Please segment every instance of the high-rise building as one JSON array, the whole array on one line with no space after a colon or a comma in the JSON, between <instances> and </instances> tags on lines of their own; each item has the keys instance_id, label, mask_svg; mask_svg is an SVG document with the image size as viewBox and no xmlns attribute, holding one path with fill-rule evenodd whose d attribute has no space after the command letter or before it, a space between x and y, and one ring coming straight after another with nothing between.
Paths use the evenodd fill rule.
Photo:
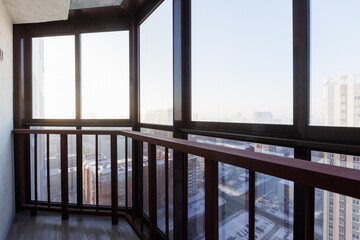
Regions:
<instances>
[{"instance_id":1,"label":"high-rise building","mask_svg":"<svg viewBox=\"0 0 360 240\"><path fill-rule=\"evenodd\" d=\"M337 126L356 127L360 127L360 74L355 74L353 75L347 75L336 77L326 78L324 81L324 125L329 126Z\"/></svg>"},{"instance_id":2,"label":"high-rise building","mask_svg":"<svg viewBox=\"0 0 360 240\"><path fill-rule=\"evenodd\" d=\"M328 78L324 79L324 125L331 126L356 127L360 127L360 74L354 74ZM359 239L359 200L323 190L323 226L322 239L337 239L341 240L350 239ZM324 153L322 161L327 164L356 169L360 169L359 157L347 155L330 153Z\"/></svg>"}]
</instances>

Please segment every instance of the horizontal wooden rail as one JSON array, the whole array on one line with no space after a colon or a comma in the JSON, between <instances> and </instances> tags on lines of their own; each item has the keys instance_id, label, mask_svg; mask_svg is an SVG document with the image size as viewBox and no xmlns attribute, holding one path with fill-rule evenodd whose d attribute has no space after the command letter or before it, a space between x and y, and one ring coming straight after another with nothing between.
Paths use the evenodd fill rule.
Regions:
<instances>
[{"instance_id":1,"label":"horizontal wooden rail","mask_svg":"<svg viewBox=\"0 0 360 240\"><path fill-rule=\"evenodd\" d=\"M351 197L360 198L360 193L357 189L360 179L359 170L301 160L299 159L291 159L284 157L254 152L246 151L238 149L195 142L179 139L164 137L143 133L131 131L83 130L41 130L17 129L12 132L17 135L20 134L57 134L108 135L120 135L137 140L142 142L146 142L178 151L195 155L218 162L224 163L288 180L303 184L309 186L326 190L346 195Z\"/></svg>"}]
</instances>

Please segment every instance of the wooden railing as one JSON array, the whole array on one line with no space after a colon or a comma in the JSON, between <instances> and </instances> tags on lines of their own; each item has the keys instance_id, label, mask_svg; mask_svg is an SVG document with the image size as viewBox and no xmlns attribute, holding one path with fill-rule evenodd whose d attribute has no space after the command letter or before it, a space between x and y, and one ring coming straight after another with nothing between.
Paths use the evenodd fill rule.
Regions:
<instances>
[{"instance_id":1,"label":"wooden railing","mask_svg":"<svg viewBox=\"0 0 360 240\"><path fill-rule=\"evenodd\" d=\"M179 139L162 137L133 131L83 130L40 130L14 129L17 203L20 208L31 208L34 216L37 210L49 210L61 212L64 220L68 218L69 214L76 213L102 215L108 215L112 217L112 223L117 225L118 217L124 217L136 232L141 239L148 239L169 238L169 190L168 173L169 149L178 152L195 155L205 159L205 239L218 239L218 163L224 163L249 170L248 214L249 228L249 239L255 239L255 172L259 172L305 185L307 189L318 188L360 199L360 192L358 187L360 183L360 172L357 170L296 159L270 155ZM82 135L105 135L110 136L111 156L111 208L100 207L98 203L98 189L96 193L96 206L85 206L82 202L82 169L82 139ZM37 198L37 174L34 175L35 199L31 199L30 186L29 161L30 135L45 135L47 143L47 159L49 159L49 136L54 134L60 135L61 149L61 205L50 202L49 188L48 192L48 203L39 202ZM165 169L166 173L165 186L166 193L165 214L166 228L164 233L159 235L159 230L157 224L157 176L156 149L157 145L165 148ZM68 135L77 135L77 157L78 191L78 204L69 205L68 192ZM124 209L118 207L117 135L125 137L125 182L125 195L126 203ZM141 188L138 193L135 190L137 167L142 166L142 156L142 149L143 143L148 143L148 199L144 198ZM140 216L136 216L137 209L128 206L128 139L132 139L132 187L131 192L132 206L138 201ZM144 217L143 210L143 201L148 201L149 211L148 216ZM304 209L308 219L313 219L314 215L313 209ZM34 171L37 171L36 151L37 147L37 141L35 136L35 151ZM47 166L48 181L49 183L49 166ZM306 231L313 231L313 226L305 230ZM96 167L99 159L96 155ZM309 220L308 224L313 224L313 221ZM139 155L134 151L140 150ZM176 240L177 233L173 232ZM187 185L183 191L187 192ZM187 236L186 232L180 236ZM182 160L187 161L185 156ZM138 174L142 174L141 170Z\"/></svg>"}]
</instances>

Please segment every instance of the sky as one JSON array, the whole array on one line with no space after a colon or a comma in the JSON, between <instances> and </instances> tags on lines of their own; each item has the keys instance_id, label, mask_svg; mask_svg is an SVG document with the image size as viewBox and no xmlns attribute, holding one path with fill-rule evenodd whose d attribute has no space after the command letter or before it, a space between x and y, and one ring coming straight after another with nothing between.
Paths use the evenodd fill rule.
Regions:
<instances>
[{"instance_id":1,"label":"sky","mask_svg":"<svg viewBox=\"0 0 360 240\"><path fill-rule=\"evenodd\" d=\"M128 31L122 31L120 32L90 33L81 35L81 40L82 54L81 58L82 118L87 119L129 118L129 35ZM74 36L62 36L60 37L47 37L43 38L43 42L44 54L43 58L44 70L44 118L64 118L68 119L75 118L75 40ZM33 66L35 69L42 66ZM32 41L37 41L40 39L35 39Z\"/></svg>"},{"instance_id":2,"label":"sky","mask_svg":"<svg viewBox=\"0 0 360 240\"><path fill-rule=\"evenodd\" d=\"M360 1L356 0L313 0L310 5L311 9L310 18L311 40L310 44L311 50L311 64L310 68L311 94L311 123L316 124L322 123L317 119L322 119L323 110L324 82L324 78L356 74L360 74L360 35L357 27L360 22L360 16L358 12L360 8Z\"/></svg>"},{"instance_id":3,"label":"sky","mask_svg":"<svg viewBox=\"0 0 360 240\"><path fill-rule=\"evenodd\" d=\"M270 111L275 118L286 124L292 124L293 87L292 0L269 1L265 0L225 0L220 2L213 0L192 0L192 99L193 119L208 121L230 121L253 122L253 111ZM323 78L360 73L360 47L360 36L357 32L356 23L360 22L360 15L356 12L360 7L360 2L355 0L311 0L311 42L310 84L311 98L311 123L321 124L323 111ZM83 108L84 117L128 117L128 80L128 36L128 31L100 34L84 34L82 42ZM172 63L172 1L166 0L156 10L140 27L140 72L141 116L145 115L147 111L172 108ZM65 108L69 111L72 107L60 108L48 107L53 105L66 93L68 107L75 99L71 94L75 88L72 84L74 71L72 67L73 47L69 47L73 37L63 37L60 42L53 38L45 38L45 65L46 73L48 97L47 111L60 114ZM117 109L111 113L107 109ZM57 68L62 65L62 72ZM111 101L112 107L107 107Z\"/></svg>"},{"instance_id":4,"label":"sky","mask_svg":"<svg viewBox=\"0 0 360 240\"><path fill-rule=\"evenodd\" d=\"M192 1L192 101L193 113L197 113L198 120L222 120L231 121L235 114L240 113L241 117L238 121L252 122L253 111L267 111L272 113L274 117L281 118L288 123L292 123L292 1L286 0L271 1L265 0L246 1L232 0L219 1L211 0Z\"/></svg>"},{"instance_id":5,"label":"sky","mask_svg":"<svg viewBox=\"0 0 360 240\"><path fill-rule=\"evenodd\" d=\"M172 33L173 29L172 24L172 1L166 0L141 24L140 29L140 109L142 121L146 121L146 113L149 111L163 109L172 109L173 101L173 86L172 82L173 76L173 50L173 40Z\"/></svg>"}]
</instances>

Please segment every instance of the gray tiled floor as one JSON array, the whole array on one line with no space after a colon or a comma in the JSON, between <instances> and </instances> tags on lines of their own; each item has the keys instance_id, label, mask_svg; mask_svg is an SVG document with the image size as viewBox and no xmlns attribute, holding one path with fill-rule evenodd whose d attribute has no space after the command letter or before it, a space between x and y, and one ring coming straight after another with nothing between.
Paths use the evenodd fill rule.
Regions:
<instances>
[{"instance_id":1,"label":"gray tiled floor","mask_svg":"<svg viewBox=\"0 0 360 240\"><path fill-rule=\"evenodd\" d=\"M119 218L119 223L115 227L111 223L111 217L70 215L69 220L67 221L61 221L61 213L38 212L37 217L30 217L30 211L25 211L17 214L15 217L6 239L13 240L25 240L29 239L42 240L42 239L61 240L71 239L78 240L95 240L99 239L104 240L111 239L139 239L132 229L124 219Z\"/></svg>"}]
</instances>

